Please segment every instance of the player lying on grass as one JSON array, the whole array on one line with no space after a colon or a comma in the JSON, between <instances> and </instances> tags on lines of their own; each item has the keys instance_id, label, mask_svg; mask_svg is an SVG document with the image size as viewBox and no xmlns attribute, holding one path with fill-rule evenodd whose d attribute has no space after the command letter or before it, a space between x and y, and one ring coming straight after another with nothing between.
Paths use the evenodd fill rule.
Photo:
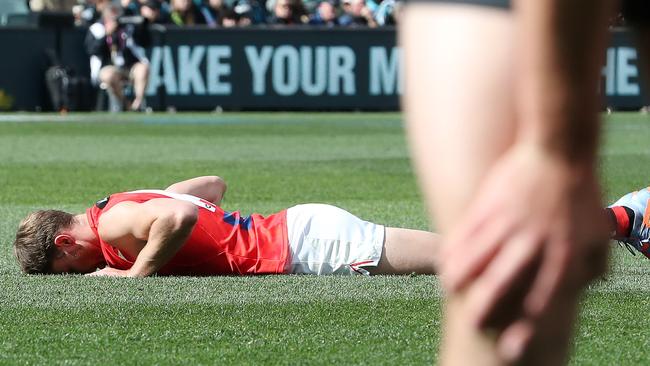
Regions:
<instances>
[{"instance_id":1,"label":"player lying on grass","mask_svg":"<svg viewBox=\"0 0 650 366\"><path fill-rule=\"evenodd\" d=\"M226 190L226 183L217 176L203 176L176 183L163 190L145 190L114 194L99 201L84 213L75 215L55 210L33 212L22 221L17 232L14 247L16 257L24 273L86 273L94 275L142 277L154 274L167 275L330 274L383 274L434 273L434 263L438 242L436 234L424 231L387 227L364 221L337 207L321 204L298 205L266 217L256 214L244 218L237 212L228 212L218 207Z\"/></svg>"},{"instance_id":2,"label":"player lying on grass","mask_svg":"<svg viewBox=\"0 0 650 366\"><path fill-rule=\"evenodd\" d=\"M226 183L217 176L195 178L174 184L164 190L148 190L114 194L98 202L83 214L74 215L60 211L50 210L34 212L21 222L16 236L15 253L23 271L27 273L88 273L94 275L127 276L141 277L157 273L161 275L240 275L286 273L307 274L381 274L434 273L438 242L436 234L423 231L388 227L364 221L337 207L320 204L299 205L266 217L255 214L242 218L238 212L227 212L218 207L226 190ZM626 195L606 209L614 238L631 246L650 258L650 211L646 212L650 196L650 188Z\"/></svg>"}]
</instances>

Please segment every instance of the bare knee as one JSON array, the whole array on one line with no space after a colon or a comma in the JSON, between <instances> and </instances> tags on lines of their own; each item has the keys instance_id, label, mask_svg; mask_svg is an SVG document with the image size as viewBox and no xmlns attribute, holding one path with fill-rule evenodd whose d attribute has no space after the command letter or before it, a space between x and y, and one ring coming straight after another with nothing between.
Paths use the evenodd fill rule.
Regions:
<instances>
[{"instance_id":1,"label":"bare knee","mask_svg":"<svg viewBox=\"0 0 650 366\"><path fill-rule=\"evenodd\" d=\"M121 78L119 70L113 66L107 66L102 68L99 75L100 82L114 89L119 87L121 83Z\"/></svg>"}]
</instances>

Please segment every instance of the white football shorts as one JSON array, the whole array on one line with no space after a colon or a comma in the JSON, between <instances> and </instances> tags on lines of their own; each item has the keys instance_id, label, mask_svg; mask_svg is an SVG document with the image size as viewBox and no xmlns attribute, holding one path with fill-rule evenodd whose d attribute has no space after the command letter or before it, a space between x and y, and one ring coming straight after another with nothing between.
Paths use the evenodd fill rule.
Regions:
<instances>
[{"instance_id":1,"label":"white football shorts","mask_svg":"<svg viewBox=\"0 0 650 366\"><path fill-rule=\"evenodd\" d=\"M300 274L314 274L318 275L341 274L345 275L360 274L370 275L364 267L376 267L381 257L385 234L384 226L364 221L344 210L334 206L323 204L302 204L287 209L287 228L290 251L290 259L287 265L287 273Z\"/></svg>"}]
</instances>

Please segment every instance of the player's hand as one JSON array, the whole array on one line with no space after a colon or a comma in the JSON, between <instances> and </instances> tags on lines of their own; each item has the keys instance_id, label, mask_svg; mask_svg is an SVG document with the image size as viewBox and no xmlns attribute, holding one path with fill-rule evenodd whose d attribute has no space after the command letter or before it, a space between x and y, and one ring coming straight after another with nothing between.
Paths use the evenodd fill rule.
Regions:
<instances>
[{"instance_id":1,"label":"player's hand","mask_svg":"<svg viewBox=\"0 0 650 366\"><path fill-rule=\"evenodd\" d=\"M102 269L86 274L86 276L101 276L122 277L126 277L128 274L128 270L122 270L110 267L107 266Z\"/></svg>"},{"instance_id":2,"label":"player's hand","mask_svg":"<svg viewBox=\"0 0 650 366\"><path fill-rule=\"evenodd\" d=\"M598 185L590 166L577 166L534 146L517 144L501 158L487 175L479 189L476 199L465 217L449 235L443 249L441 261L441 275L446 288L451 292L463 291L471 309L472 321L479 327L496 329L508 346L509 358L517 357L544 324L536 320L543 318L551 300L574 297L592 279L605 271L607 256L607 226L600 202Z\"/></svg>"}]
</instances>

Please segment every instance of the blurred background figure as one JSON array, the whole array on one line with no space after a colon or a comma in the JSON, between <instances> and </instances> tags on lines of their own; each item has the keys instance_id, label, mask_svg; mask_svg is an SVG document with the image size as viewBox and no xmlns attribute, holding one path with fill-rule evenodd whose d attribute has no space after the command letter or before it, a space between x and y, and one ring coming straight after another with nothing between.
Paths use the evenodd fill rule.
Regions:
<instances>
[{"instance_id":1,"label":"blurred background figure","mask_svg":"<svg viewBox=\"0 0 650 366\"><path fill-rule=\"evenodd\" d=\"M224 0L206 0L206 3L202 6L200 10L206 21L206 24L211 27L218 27L223 26L223 18L230 10L226 4Z\"/></svg>"},{"instance_id":2,"label":"blurred background figure","mask_svg":"<svg viewBox=\"0 0 650 366\"><path fill-rule=\"evenodd\" d=\"M204 17L192 0L171 0L171 23L180 26L184 26L205 25L206 21Z\"/></svg>"},{"instance_id":3,"label":"blurred background figure","mask_svg":"<svg viewBox=\"0 0 650 366\"><path fill-rule=\"evenodd\" d=\"M209 27L235 27L233 26L245 27L254 24L263 24L265 21L265 9L256 0L238 0L231 2L229 6L226 0L205 0L207 3L203 6L201 10Z\"/></svg>"},{"instance_id":4,"label":"blurred background figure","mask_svg":"<svg viewBox=\"0 0 650 366\"><path fill-rule=\"evenodd\" d=\"M306 23L308 20L304 6L301 0L276 0L266 4L267 6L271 6L273 10L271 15L267 21L268 24L275 25L297 25Z\"/></svg>"},{"instance_id":5,"label":"blurred background figure","mask_svg":"<svg viewBox=\"0 0 650 366\"><path fill-rule=\"evenodd\" d=\"M254 7L246 0L235 2L235 6L227 11L223 19L223 27L246 27L255 24L265 24L264 18L265 19L264 9L256 3L256 7Z\"/></svg>"},{"instance_id":6,"label":"blurred background figure","mask_svg":"<svg viewBox=\"0 0 650 366\"><path fill-rule=\"evenodd\" d=\"M28 3L31 11L38 12L44 11L63 12L70 12L74 6L78 2L75 0L29 0ZM3 1L14 1L19 2L14 0L0 0Z\"/></svg>"},{"instance_id":7,"label":"blurred background figure","mask_svg":"<svg viewBox=\"0 0 650 366\"><path fill-rule=\"evenodd\" d=\"M72 9L77 25L84 26L89 26L94 23L98 21L100 17L102 12L107 6L111 5L111 0L85 0L82 5L76 6Z\"/></svg>"},{"instance_id":8,"label":"blurred background figure","mask_svg":"<svg viewBox=\"0 0 650 366\"><path fill-rule=\"evenodd\" d=\"M309 18L309 24L314 25L332 27L340 25L340 23L337 14L336 4L335 0L322 0L318 5L314 12Z\"/></svg>"},{"instance_id":9,"label":"blurred background figure","mask_svg":"<svg viewBox=\"0 0 650 366\"><path fill-rule=\"evenodd\" d=\"M120 0L120 4L122 8L122 14L126 16L133 16L140 15L140 9L141 3L137 0Z\"/></svg>"},{"instance_id":10,"label":"blurred background figure","mask_svg":"<svg viewBox=\"0 0 650 366\"><path fill-rule=\"evenodd\" d=\"M247 26L253 24L266 24L267 13L263 2L256 0L237 0L233 3L233 7L234 13L238 15L239 19L238 26Z\"/></svg>"},{"instance_id":11,"label":"blurred background figure","mask_svg":"<svg viewBox=\"0 0 650 366\"><path fill-rule=\"evenodd\" d=\"M375 20L378 26L389 26L398 24L398 19L403 8L404 2L403 0L383 0L376 9L374 13Z\"/></svg>"},{"instance_id":12,"label":"blurred background figure","mask_svg":"<svg viewBox=\"0 0 650 366\"><path fill-rule=\"evenodd\" d=\"M307 14L309 14L313 15L316 11L321 1L319 0L302 0L302 3L305 10ZM334 0L336 1L335 7L339 6L338 5L338 0Z\"/></svg>"},{"instance_id":13,"label":"blurred background figure","mask_svg":"<svg viewBox=\"0 0 650 366\"><path fill-rule=\"evenodd\" d=\"M133 27L129 25L120 25L119 20L121 13L119 7L110 4L103 12L101 20L95 23L90 27L85 41L87 51L90 56L91 80L93 84L108 92L111 111L119 111L127 107L132 110L143 110L145 106L145 93L149 72L149 62L145 54L144 48L138 44L133 36ZM124 87L127 82L132 82L134 97L132 103L128 106L124 94Z\"/></svg>"},{"instance_id":14,"label":"blurred background figure","mask_svg":"<svg viewBox=\"0 0 650 366\"><path fill-rule=\"evenodd\" d=\"M168 11L164 11L161 2L158 0L146 0L143 2L141 2L140 11L140 15L146 19L149 24L169 24L170 20Z\"/></svg>"},{"instance_id":15,"label":"blurred background figure","mask_svg":"<svg viewBox=\"0 0 650 366\"><path fill-rule=\"evenodd\" d=\"M351 27L365 26L370 27L376 27L377 25L372 12L366 4L366 0L343 0L343 6L344 14L340 16L339 20L341 25Z\"/></svg>"}]
</instances>

